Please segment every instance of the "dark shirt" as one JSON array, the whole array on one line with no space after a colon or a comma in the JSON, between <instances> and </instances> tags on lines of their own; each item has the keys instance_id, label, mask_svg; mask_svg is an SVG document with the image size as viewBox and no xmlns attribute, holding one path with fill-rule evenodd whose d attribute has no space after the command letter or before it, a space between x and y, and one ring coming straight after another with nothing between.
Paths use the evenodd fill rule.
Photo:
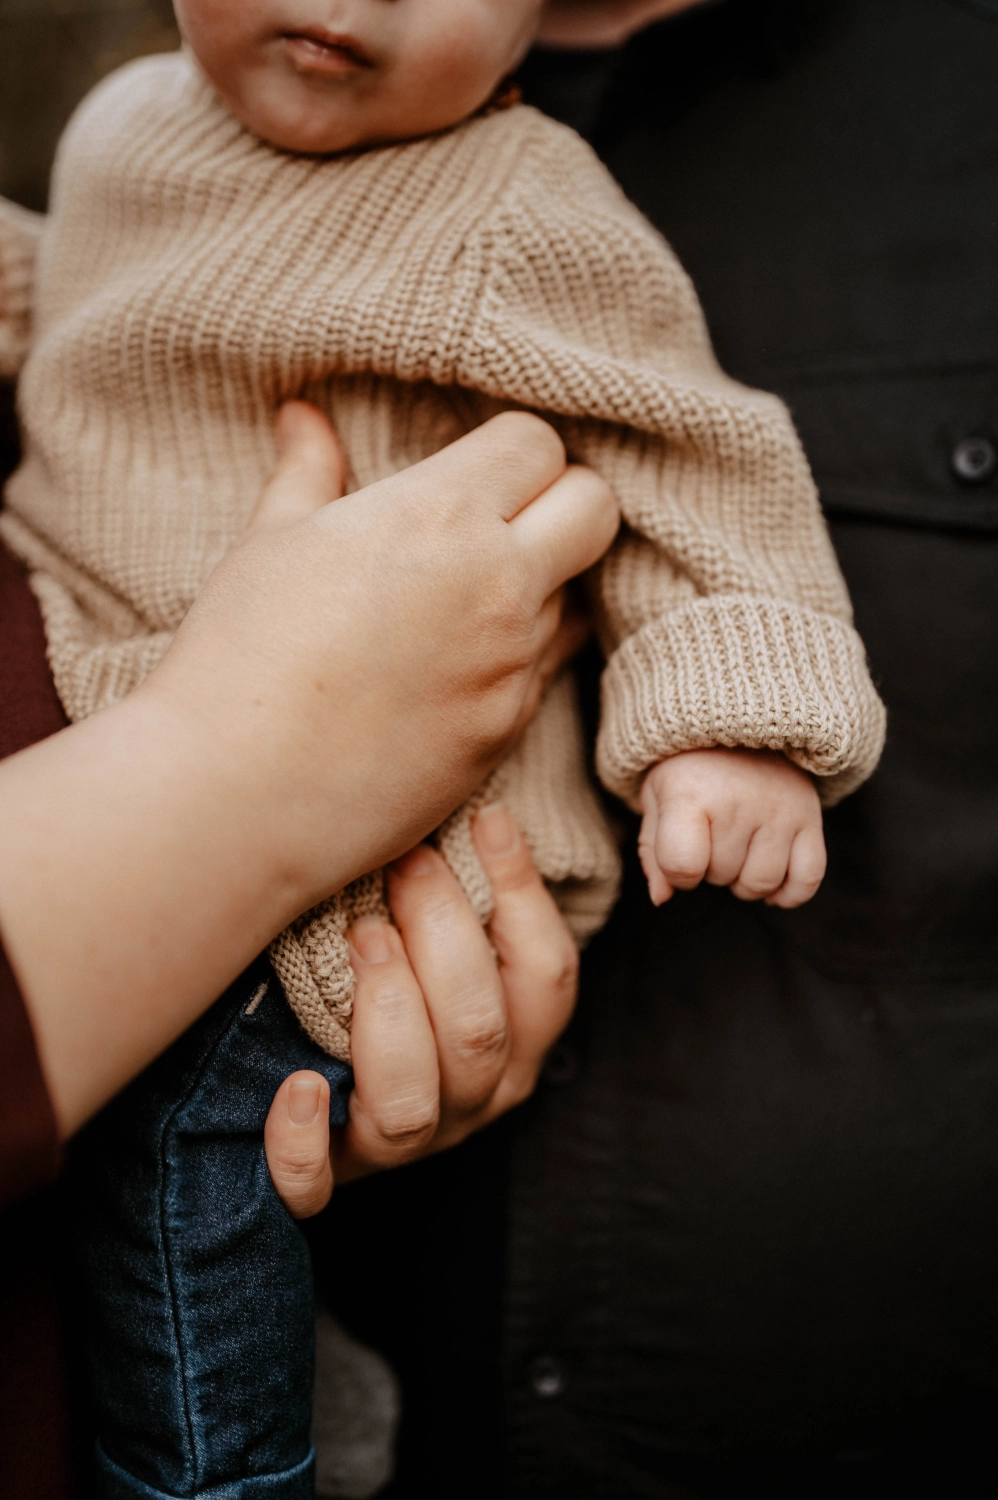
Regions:
<instances>
[{"instance_id":1,"label":"dark shirt","mask_svg":"<svg viewBox=\"0 0 998 1500\"><path fill-rule=\"evenodd\" d=\"M534 1099L514 1122L446 1157L334 1199L340 1315L387 1350L403 1377L406 1405L396 1495L460 1496L513 1494L533 1500L671 1500L680 1496L991 1495L998 1374L998 623L998 5L991 0L720 0L648 31L616 59L532 60L528 82L539 101L576 115L629 193L674 244L699 290L720 357L733 374L787 398L809 454L889 719L888 751L873 781L826 818L830 871L817 899L797 913L768 912L707 888L652 910L633 861L619 909L585 956L580 1011ZM398 1223L419 1225L400 1245Z\"/></svg>"}]
</instances>

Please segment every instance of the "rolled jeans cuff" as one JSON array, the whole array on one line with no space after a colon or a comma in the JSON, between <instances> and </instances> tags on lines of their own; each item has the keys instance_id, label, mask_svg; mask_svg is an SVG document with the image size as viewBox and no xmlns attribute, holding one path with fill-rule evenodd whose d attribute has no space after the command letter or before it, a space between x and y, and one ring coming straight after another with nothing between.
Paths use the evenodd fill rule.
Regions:
<instances>
[{"instance_id":1,"label":"rolled jeans cuff","mask_svg":"<svg viewBox=\"0 0 998 1500\"><path fill-rule=\"evenodd\" d=\"M97 1493L101 1500L315 1500L315 1456L313 1448L302 1463L280 1472L241 1478L205 1489L187 1489L182 1496L155 1488L138 1479L112 1461L98 1442L97 1447Z\"/></svg>"}]
</instances>

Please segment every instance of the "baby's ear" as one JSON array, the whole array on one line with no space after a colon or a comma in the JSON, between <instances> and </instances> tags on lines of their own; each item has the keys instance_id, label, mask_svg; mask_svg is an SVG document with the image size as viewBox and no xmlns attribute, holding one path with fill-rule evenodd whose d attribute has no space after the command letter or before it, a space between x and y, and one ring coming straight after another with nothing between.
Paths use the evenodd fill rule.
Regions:
<instances>
[{"instance_id":1,"label":"baby's ear","mask_svg":"<svg viewBox=\"0 0 998 1500\"><path fill-rule=\"evenodd\" d=\"M632 35L652 22L690 7L701 0L546 0L542 10L537 40L545 46L567 49L609 48L621 45Z\"/></svg>"}]
</instances>

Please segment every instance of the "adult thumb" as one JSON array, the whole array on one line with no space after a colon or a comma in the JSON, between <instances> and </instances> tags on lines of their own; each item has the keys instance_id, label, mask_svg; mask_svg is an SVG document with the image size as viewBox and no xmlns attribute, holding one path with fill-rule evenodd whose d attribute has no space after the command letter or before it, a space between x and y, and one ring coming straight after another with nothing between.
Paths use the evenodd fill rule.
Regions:
<instances>
[{"instance_id":1,"label":"adult thumb","mask_svg":"<svg viewBox=\"0 0 998 1500\"><path fill-rule=\"evenodd\" d=\"M328 420L317 408L303 401L292 401L284 404L277 415L276 436L279 458L278 465L265 487L249 524L248 532L279 528L292 524L344 494L346 463L340 443Z\"/></svg>"},{"instance_id":2,"label":"adult thumb","mask_svg":"<svg viewBox=\"0 0 998 1500\"><path fill-rule=\"evenodd\" d=\"M264 1140L267 1163L275 1189L291 1216L297 1219L309 1217L321 1211L329 1201L334 1186L329 1151L329 1084L319 1073L302 1070L289 1076L275 1095L265 1124Z\"/></svg>"}]
</instances>

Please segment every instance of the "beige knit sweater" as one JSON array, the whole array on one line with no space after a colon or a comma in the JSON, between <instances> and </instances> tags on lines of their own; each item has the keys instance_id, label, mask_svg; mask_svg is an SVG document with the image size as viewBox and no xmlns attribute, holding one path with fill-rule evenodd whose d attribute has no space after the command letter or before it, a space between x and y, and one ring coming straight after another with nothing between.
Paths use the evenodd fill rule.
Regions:
<instances>
[{"instance_id":1,"label":"beige knit sweater","mask_svg":"<svg viewBox=\"0 0 998 1500\"><path fill-rule=\"evenodd\" d=\"M816 776L826 804L846 794L872 772L885 728L804 456L782 403L729 380L716 365L694 290L669 248L629 203L578 136L523 105L475 119L436 137L324 160L290 156L253 139L223 107L185 54L136 62L103 83L80 108L60 147L47 222L5 204L0 212L0 365L16 373L27 456L8 486L0 533L32 570L59 694L74 720L124 696L155 666L213 566L240 535L274 459L273 417L283 399L304 395L330 412L344 442L355 488L412 464L509 404L540 410L554 421L572 454L603 473L620 499L625 529L598 575L599 627L607 658L596 766L607 788L634 804L649 766L680 750L717 745L777 748ZM515 752L474 801L502 795L523 824L538 862L581 941L604 921L617 891L618 851L589 782L570 675L563 676ZM273 945L273 960L303 1025L328 1052L347 1056L352 981L343 934L354 913L382 905L377 873L301 919ZM492 897L471 845L467 807L441 830L441 844L484 919Z\"/></svg>"}]
</instances>

